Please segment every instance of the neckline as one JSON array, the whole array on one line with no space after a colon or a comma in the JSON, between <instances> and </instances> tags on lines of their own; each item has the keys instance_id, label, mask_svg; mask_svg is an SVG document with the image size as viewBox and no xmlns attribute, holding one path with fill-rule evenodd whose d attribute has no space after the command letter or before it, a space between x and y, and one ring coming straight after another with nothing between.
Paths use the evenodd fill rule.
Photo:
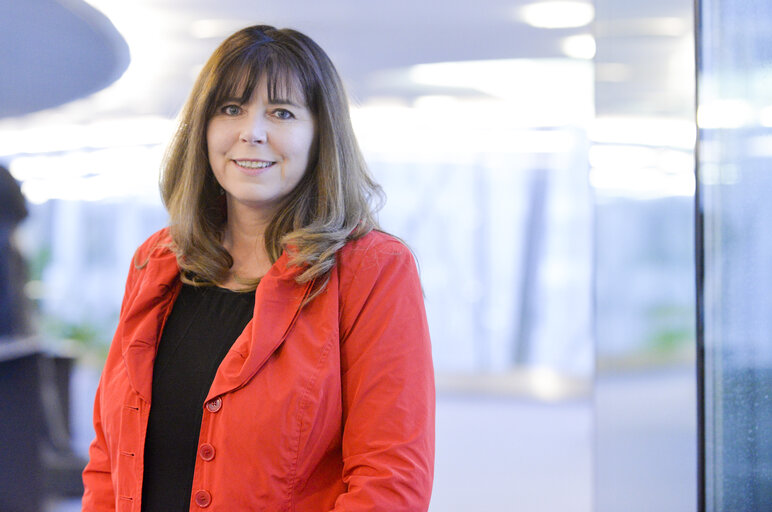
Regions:
<instances>
[{"instance_id":1,"label":"neckline","mask_svg":"<svg viewBox=\"0 0 772 512\"><path fill-rule=\"evenodd\" d=\"M256 290L234 290L229 288L212 285L194 285L187 283L182 282L184 287L189 287L197 291L202 291L207 290L214 291L220 293L226 294L241 295L245 295L254 294Z\"/></svg>"}]
</instances>

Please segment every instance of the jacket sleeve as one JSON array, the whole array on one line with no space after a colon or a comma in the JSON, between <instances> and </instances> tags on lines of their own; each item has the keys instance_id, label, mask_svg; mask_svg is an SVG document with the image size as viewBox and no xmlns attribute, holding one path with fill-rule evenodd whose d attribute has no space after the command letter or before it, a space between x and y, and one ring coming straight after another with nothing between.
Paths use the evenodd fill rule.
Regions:
<instances>
[{"instance_id":1,"label":"jacket sleeve","mask_svg":"<svg viewBox=\"0 0 772 512\"><path fill-rule=\"evenodd\" d=\"M115 510L115 500L111 472L111 462L101 422L100 404L101 400L101 382L95 399L94 412L94 427L96 435L89 448L89 460L83 472L84 493L82 501L82 512L99 512Z\"/></svg>"},{"instance_id":2,"label":"jacket sleeve","mask_svg":"<svg viewBox=\"0 0 772 512\"><path fill-rule=\"evenodd\" d=\"M102 396L104 383L109 374L115 366L114 361L121 356L120 341L119 335L121 328L120 320L97 390L94 403L93 418L95 437L89 448L89 460L83 472L84 494L82 500L82 512L99 512L115 510L115 499L112 478L110 453L105 432L102 423ZM123 319L125 310L130 302L138 275L138 271L135 264L139 257L139 249L132 260L127 279L126 286L121 308L120 318Z\"/></svg>"},{"instance_id":3,"label":"jacket sleeve","mask_svg":"<svg viewBox=\"0 0 772 512\"><path fill-rule=\"evenodd\" d=\"M344 428L342 441L343 463L343 479L347 486L347 492L339 496L335 504L334 512L375 511L424 511L428 508L433 480L435 393L430 342L420 282L412 254L401 242L390 239L360 251L361 263L348 275L341 269L341 368Z\"/></svg>"}]
</instances>

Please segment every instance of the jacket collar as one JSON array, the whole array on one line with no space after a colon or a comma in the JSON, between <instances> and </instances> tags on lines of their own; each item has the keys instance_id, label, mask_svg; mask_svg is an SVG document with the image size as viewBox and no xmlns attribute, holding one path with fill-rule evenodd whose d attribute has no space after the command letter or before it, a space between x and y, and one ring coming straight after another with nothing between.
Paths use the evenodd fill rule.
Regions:
<instances>
[{"instance_id":1,"label":"jacket collar","mask_svg":"<svg viewBox=\"0 0 772 512\"><path fill-rule=\"evenodd\" d=\"M241 387L254 376L268 359L283 343L312 287L313 281L299 286L295 279L301 269L289 265L289 259L285 251L261 280L255 292L255 307L252 318L223 360L218 369L206 400ZM176 256L167 248L159 248L151 253L146 266L139 271L138 290L124 307L126 311L120 327L123 357L129 380L134 389L147 401L151 399L153 366L161 332L181 287Z\"/></svg>"},{"instance_id":2,"label":"jacket collar","mask_svg":"<svg viewBox=\"0 0 772 512\"><path fill-rule=\"evenodd\" d=\"M220 365L206 399L208 400L243 386L255 375L273 353L282 345L295 321L312 287L312 281L301 285L296 283L295 278L299 272L298 267L288 267L288 258L285 252L261 280L256 290L254 315Z\"/></svg>"}]
</instances>

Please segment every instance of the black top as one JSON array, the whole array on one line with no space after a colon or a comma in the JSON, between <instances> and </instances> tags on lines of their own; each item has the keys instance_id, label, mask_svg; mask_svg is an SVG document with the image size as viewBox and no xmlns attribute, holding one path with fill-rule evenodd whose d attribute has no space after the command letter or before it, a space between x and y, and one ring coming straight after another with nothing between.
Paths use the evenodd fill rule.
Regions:
<instances>
[{"instance_id":1,"label":"black top","mask_svg":"<svg viewBox=\"0 0 772 512\"><path fill-rule=\"evenodd\" d=\"M142 512L172 512L189 510L193 476L204 403L219 365L252 316L254 307L254 292L240 293L212 286L198 287L184 284L164 327L154 365L151 405L145 447L142 504Z\"/></svg>"}]
</instances>

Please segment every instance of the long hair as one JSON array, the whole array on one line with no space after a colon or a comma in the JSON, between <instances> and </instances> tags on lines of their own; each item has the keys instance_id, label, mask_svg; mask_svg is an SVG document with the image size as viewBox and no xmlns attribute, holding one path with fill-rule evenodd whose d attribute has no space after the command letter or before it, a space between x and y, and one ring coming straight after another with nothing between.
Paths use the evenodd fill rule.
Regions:
<instances>
[{"instance_id":1,"label":"long hair","mask_svg":"<svg viewBox=\"0 0 772 512\"><path fill-rule=\"evenodd\" d=\"M228 37L215 51L203 68L183 109L178 128L166 153L160 180L162 199L169 213L171 234L183 281L193 284L217 284L227 279L233 260L221 241L227 219L223 199L209 163L206 134L207 125L222 102L229 98L238 98L246 104L261 79L266 81L270 100L288 92L300 92L316 123L315 141L307 170L295 188L282 199L264 234L265 250L273 264L286 249L291 264L302 268L295 279L301 284L317 278L314 296L325 287L338 250L349 240L358 238L378 227L375 213L382 203L383 195L381 188L370 176L353 133L345 91L340 78L328 56L313 40L297 31L261 25L245 28ZM255 288L257 281L247 283L247 288Z\"/></svg>"}]
</instances>

